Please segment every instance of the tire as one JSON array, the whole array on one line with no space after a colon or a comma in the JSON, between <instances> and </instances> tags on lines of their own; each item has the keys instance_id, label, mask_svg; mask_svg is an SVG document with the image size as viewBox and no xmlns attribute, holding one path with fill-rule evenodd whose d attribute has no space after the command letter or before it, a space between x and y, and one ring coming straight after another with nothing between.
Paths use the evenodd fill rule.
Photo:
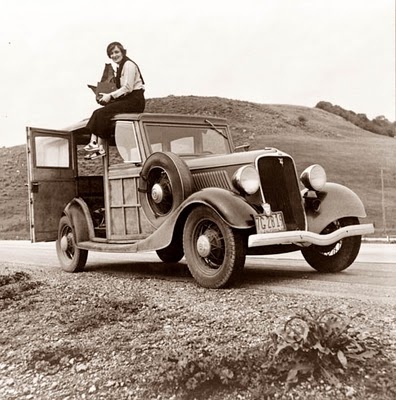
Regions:
<instances>
[{"instance_id":1,"label":"tire","mask_svg":"<svg viewBox=\"0 0 396 400\"><path fill-rule=\"evenodd\" d=\"M157 250L156 252L158 256L163 262L168 263L177 263L183 258L184 254L182 243L178 242L172 242L169 246L163 249Z\"/></svg>"},{"instance_id":2,"label":"tire","mask_svg":"<svg viewBox=\"0 0 396 400\"><path fill-rule=\"evenodd\" d=\"M198 283L200 285L207 288L223 288L233 283L239 279L245 263L247 244L246 237L241 231L233 229L225 223L215 211L206 206L198 206L192 210L186 221L183 236L183 245L188 267L192 275Z\"/></svg>"},{"instance_id":3,"label":"tire","mask_svg":"<svg viewBox=\"0 0 396 400\"><path fill-rule=\"evenodd\" d=\"M77 248L75 242L75 238L71 224L69 218L66 216L64 216L60 219L58 233L58 238L56 242L56 249L58 258L62 269L67 272L78 272L83 270L85 266L87 259L88 255L88 251Z\"/></svg>"},{"instance_id":4,"label":"tire","mask_svg":"<svg viewBox=\"0 0 396 400\"><path fill-rule=\"evenodd\" d=\"M139 183L139 199L143 210L147 218L153 227L158 228L167 218L193 191L193 181L190 170L184 161L172 152L158 152L152 154L146 161L143 166L140 176Z\"/></svg>"},{"instance_id":5,"label":"tire","mask_svg":"<svg viewBox=\"0 0 396 400\"><path fill-rule=\"evenodd\" d=\"M359 252L361 244L361 236L353 236L344 238L333 244L328 246L322 246L312 245L302 250L301 251L308 264L319 272L328 273L333 273L342 271L349 267L355 260ZM328 225L321 233L324 234L330 233L341 227L359 224L358 218L354 217L347 217L335 221Z\"/></svg>"}]
</instances>

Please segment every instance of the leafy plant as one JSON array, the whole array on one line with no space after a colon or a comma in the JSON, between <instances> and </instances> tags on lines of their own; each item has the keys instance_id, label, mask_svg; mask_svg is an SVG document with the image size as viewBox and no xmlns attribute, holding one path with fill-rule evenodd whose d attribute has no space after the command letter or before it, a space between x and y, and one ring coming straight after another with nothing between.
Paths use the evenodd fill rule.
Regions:
<instances>
[{"instance_id":1,"label":"leafy plant","mask_svg":"<svg viewBox=\"0 0 396 400\"><path fill-rule=\"evenodd\" d=\"M313 377L317 380L321 379L335 386L340 383L340 377L344 382L352 373L357 373L365 368L370 360L374 362L374 357L381 353L381 345L368 333L352 326L352 320L363 315L357 314L350 318L329 308L315 314L308 310L293 315L278 329L274 331L270 339L253 348L242 348L230 345L224 348L191 345L186 348L171 349L161 356L158 378L153 384L161 391L168 390L171 394L175 388L180 393L189 394L204 398L207 390L249 388L252 398L263 398L263 395L271 397L274 392L288 388L303 378ZM387 384L388 375L382 379Z\"/></svg>"},{"instance_id":2,"label":"leafy plant","mask_svg":"<svg viewBox=\"0 0 396 400\"><path fill-rule=\"evenodd\" d=\"M286 376L287 384L296 383L300 377L308 374L321 376L334 385L339 382L337 376L344 373L348 369L364 365L365 361L375 356L380 352L378 344L374 339L366 337L364 333L352 327L351 322L353 318L362 315L358 314L350 318L328 308L314 315L308 310L293 316L279 329L273 335L273 363L272 368L276 369L281 375Z\"/></svg>"}]
</instances>

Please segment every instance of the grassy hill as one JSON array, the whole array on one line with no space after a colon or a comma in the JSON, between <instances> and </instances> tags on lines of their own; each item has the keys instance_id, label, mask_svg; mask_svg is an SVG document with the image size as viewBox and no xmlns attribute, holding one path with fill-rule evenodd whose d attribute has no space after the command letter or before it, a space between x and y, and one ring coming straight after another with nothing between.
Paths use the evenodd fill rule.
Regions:
<instances>
[{"instance_id":1,"label":"grassy hill","mask_svg":"<svg viewBox=\"0 0 396 400\"><path fill-rule=\"evenodd\" d=\"M310 164L319 163L326 169L329 181L345 184L357 193L364 202L368 215L367 221L375 222L377 236L396 235L396 138L377 135L359 128L340 117L320 109L298 106L261 104L214 97L178 96L169 96L165 98L154 98L147 101L146 112L161 112L209 115L228 118L235 144L250 143L252 150L270 146L278 147L294 157L299 173ZM25 144L18 146L0 149L0 239L28 239L28 222L27 183ZM385 215L386 231L384 224Z\"/></svg>"}]
</instances>

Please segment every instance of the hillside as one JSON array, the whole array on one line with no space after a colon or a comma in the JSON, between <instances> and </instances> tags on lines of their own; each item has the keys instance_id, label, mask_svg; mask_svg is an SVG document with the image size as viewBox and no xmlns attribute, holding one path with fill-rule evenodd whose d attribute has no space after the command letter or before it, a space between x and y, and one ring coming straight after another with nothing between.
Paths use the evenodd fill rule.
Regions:
<instances>
[{"instance_id":1,"label":"hillside","mask_svg":"<svg viewBox=\"0 0 396 400\"><path fill-rule=\"evenodd\" d=\"M377 236L396 235L396 149L396 139L371 133L360 128L340 117L320 109L299 106L259 104L215 97L177 96L170 96L163 98L148 99L146 112L160 112L210 115L227 118L236 144L251 143L251 150L271 146L277 147L294 156L299 174L311 163L319 163L326 169L329 181L345 184L356 192L364 202L368 215L367 221L375 222ZM25 144L18 146L0 149L0 239L28 239L28 223L27 182ZM385 210L385 231L383 210ZM383 178L381 182L381 168Z\"/></svg>"}]
</instances>

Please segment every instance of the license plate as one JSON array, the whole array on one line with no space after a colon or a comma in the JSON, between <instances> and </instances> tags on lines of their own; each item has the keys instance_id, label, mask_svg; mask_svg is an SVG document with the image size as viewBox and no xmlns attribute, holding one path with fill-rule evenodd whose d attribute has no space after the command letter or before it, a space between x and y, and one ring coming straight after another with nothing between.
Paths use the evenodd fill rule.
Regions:
<instances>
[{"instance_id":1,"label":"license plate","mask_svg":"<svg viewBox=\"0 0 396 400\"><path fill-rule=\"evenodd\" d=\"M268 233L282 231L286 231L286 226L284 221L283 212L273 212L270 216L263 214L255 215L255 221L257 233Z\"/></svg>"}]
</instances>

